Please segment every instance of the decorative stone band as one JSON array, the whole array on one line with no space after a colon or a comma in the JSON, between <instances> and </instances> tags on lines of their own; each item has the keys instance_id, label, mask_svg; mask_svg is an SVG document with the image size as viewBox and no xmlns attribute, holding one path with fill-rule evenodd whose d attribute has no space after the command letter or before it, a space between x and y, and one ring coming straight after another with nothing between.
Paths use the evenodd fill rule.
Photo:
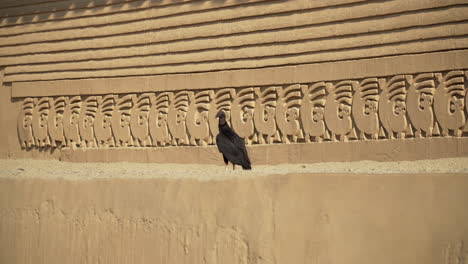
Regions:
<instances>
[{"instance_id":1,"label":"decorative stone band","mask_svg":"<svg viewBox=\"0 0 468 264\"><path fill-rule=\"evenodd\" d=\"M220 110L226 111L232 127L249 144L272 144L276 143L396 139L416 137L449 136L459 137L468 135L467 114L468 97L465 86L468 73L460 70L446 72L426 73L330 82L321 82L275 86L213 89L192 91L188 90L116 95L112 94L102 95L25 98L18 116L18 136L23 148L40 147L126 147L130 146L145 147L190 145L199 146L214 144L218 131L216 113Z\"/></svg>"}]
</instances>

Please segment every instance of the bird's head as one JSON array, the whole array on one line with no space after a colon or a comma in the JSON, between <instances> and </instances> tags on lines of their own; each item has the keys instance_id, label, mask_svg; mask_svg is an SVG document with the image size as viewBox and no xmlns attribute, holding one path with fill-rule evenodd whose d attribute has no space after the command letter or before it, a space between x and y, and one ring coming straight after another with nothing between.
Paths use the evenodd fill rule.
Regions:
<instances>
[{"instance_id":1,"label":"bird's head","mask_svg":"<svg viewBox=\"0 0 468 264\"><path fill-rule=\"evenodd\" d=\"M226 121L226 116L223 110L221 110L216 114L216 118L219 118L219 124L221 125L225 123Z\"/></svg>"}]
</instances>

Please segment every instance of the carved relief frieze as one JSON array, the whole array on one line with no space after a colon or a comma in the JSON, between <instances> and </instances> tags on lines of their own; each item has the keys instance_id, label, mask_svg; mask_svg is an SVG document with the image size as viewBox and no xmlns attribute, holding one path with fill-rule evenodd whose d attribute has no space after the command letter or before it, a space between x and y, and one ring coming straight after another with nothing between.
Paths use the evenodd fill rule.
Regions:
<instances>
[{"instance_id":1,"label":"carved relief frieze","mask_svg":"<svg viewBox=\"0 0 468 264\"><path fill-rule=\"evenodd\" d=\"M460 70L455 71L400 75L331 82L321 81L311 83L257 87L230 88L199 90L166 91L140 94L71 96L24 98L17 119L18 138L23 148L39 147L76 147L85 148L130 147L202 146L215 144L215 138L218 132L216 114L220 109L226 112L227 120L238 134L249 144L308 143L312 142L419 138L424 137L459 137L468 135L467 113L468 97L466 87L468 72Z\"/></svg>"}]
</instances>

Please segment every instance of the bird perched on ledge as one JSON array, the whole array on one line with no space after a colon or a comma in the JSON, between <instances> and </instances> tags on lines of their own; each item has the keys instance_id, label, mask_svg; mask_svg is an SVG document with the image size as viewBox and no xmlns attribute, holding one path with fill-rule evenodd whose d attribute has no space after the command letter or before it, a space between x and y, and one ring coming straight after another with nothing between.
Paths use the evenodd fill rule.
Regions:
<instances>
[{"instance_id":1,"label":"bird perched on ledge","mask_svg":"<svg viewBox=\"0 0 468 264\"><path fill-rule=\"evenodd\" d=\"M240 165L245 170L251 170L251 164L246 148L244 140L236 134L234 130L230 127L226 121L226 117L224 111L221 110L217 113L216 118L219 118L218 123L219 133L216 137L216 142L218 149L223 156L224 161L227 166L230 161L233 165L233 170L235 170L235 164Z\"/></svg>"}]
</instances>

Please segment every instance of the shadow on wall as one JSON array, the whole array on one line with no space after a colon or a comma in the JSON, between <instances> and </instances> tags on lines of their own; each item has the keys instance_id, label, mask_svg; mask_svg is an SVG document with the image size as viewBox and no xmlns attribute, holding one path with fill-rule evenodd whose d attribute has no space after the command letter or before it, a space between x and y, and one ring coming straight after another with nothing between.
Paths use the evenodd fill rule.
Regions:
<instances>
[{"instance_id":1,"label":"shadow on wall","mask_svg":"<svg viewBox=\"0 0 468 264\"><path fill-rule=\"evenodd\" d=\"M36 1L30 0L18 1L14 0L7 0L0 2L0 24L6 26L13 26L16 24L21 24L43 22L54 20L58 20L71 17L90 16L103 12L107 14L119 12L125 12L129 10L152 8L156 6L168 6L188 2L185 0L91 0L87 1L65 0ZM203 5L207 1L190 1L197 5ZM212 2L227 2L227 0L217 0Z\"/></svg>"}]
</instances>

